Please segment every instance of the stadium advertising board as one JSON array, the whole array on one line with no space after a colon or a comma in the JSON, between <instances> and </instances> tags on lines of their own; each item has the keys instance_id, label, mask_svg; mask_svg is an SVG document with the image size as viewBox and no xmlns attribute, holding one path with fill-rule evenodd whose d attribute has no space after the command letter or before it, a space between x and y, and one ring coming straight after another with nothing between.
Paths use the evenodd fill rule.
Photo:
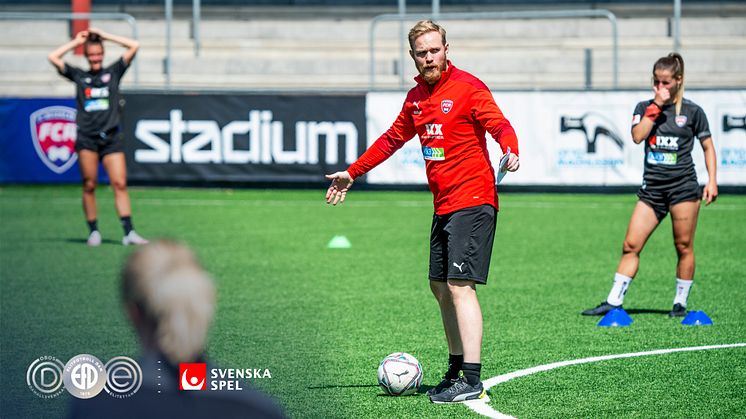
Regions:
<instances>
[{"instance_id":1,"label":"stadium advertising board","mask_svg":"<svg viewBox=\"0 0 746 419\"><path fill-rule=\"evenodd\" d=\"M264 95L234 94L169 94L125 93L126 109L123 122L127 143L126 152L129 178L136 181L237 182L324 182L323 174L343 170L365 150L364 95L303 95L281 94Z\"/></svg>"},{"instance_id":2,"label":"stadium advertising board","mask_svg":"<svg viewBox=\"0 0 746 419\"><path fill-rule=\"evenodd\" d=\"M633 110L638 102L652 97L648 91L626 91L622 92L494 92L495 100L515 128L520 143L521 169L505 178L504 183L518 185L605 186L642 184L644 145L632 142L630 130ZM688 90L685 96L702 107L706 113L717 150L718 164L718 182L722 185L746 185L746 91L710 91ZM418 140L414 139L408 143L390 159L368 174L368 182L378 184L425 184L424 160ZM372 144L390 125L400 110L406 94L398 93L370 93L367 98L368 145ZM696 145L693 155L700 184L708 180L701 147ZM495 142L490 139L488 145L493 164L497 164L501 153Z\"/></svg>"},{"instance_id":3,"label":"stadium advertising board","mask_svg":"<svg viewBox=\"0 0 746 419\"><path fill-rule=\"evenodd\" d=\"M323 174L344 169L389 127L401 108L405 93L382 93L364 95L274 95L125 93L126 104L123 118L129 179L142 182L324 182ZM506 177L504 183L513 185L592 186L640 185L643 168L643 146L632 143L630 132L632 112L637 102L651 97L648 91L619 92L495 92L495 100L516 129L521 147L521 170ZM80 178L74 146L76 132L74 99L32 99L4 98L0 101L0 183L78 183ZM701 106L707 115L717 151L719 185L746 186L746 90L688 90L686 96ZM426 184L422 149L414 138L387 161L360 180L377 184ZM707 179L702 147L694 147L694 158L700 183ZM495 165L501 152L491 139L488 144ZM100 181L106 182L105 171L99 170Z\"/></svg>"},{"instance_id":4,"label":"stadium advertising board","mask_svg":"<svg viewBox=\"0 0 746 419\"><path fill-rule=\"evenodd\" d=\"M74 99L40 98L0 98L0 105L0 169L0 183L62 183L79 182L80 177L75 150L76 128L75 120L76 114ZM106 181L106 175L101 171L99 180Z\"/></svg>"}]
</instances>

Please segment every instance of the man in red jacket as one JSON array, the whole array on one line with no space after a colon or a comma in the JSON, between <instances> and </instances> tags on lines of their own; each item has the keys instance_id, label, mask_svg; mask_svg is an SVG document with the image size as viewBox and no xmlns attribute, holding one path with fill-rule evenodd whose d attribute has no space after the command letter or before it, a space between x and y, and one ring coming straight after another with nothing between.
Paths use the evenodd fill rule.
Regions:
<instances>
[{"instance_id":1,"label":"man in red jacket","mask_svg":"<svg viewBox=\"0 0 746 419\"><path fill-rule=\"evenodd\" d=\"M417 134L421 142L429 186L434 196L434 213L432 226L429 276L431 289L440 306L449 352L448 369L441 383L428 391L431 401L438 403L459 402L484 397L484 389L480 379L481 366L482 316L476 292L476 284L486 284L496 224L498 203L494 170L489 160L485 134L489 133L508 155L505 169L515 171L519 166L517 138L513 129L496 104L487 86L474 76L457 68L447 59L448 47L445 29L429 20L418 22L409 32L410 53L418 70L417 85L409 91L401 111L391 127L347 170L325 176L332 181L326 195L327 203L342 203L354 180L384 161Z\"/></svg>"}]
</instances>

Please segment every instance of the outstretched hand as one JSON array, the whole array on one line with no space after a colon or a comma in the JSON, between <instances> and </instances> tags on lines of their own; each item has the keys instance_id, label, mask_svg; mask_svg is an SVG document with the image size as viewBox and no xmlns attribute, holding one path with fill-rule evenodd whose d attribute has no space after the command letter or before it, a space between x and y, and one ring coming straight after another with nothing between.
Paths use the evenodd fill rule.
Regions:
<instances>
[{"instance_id":1,"label":"outstretched hand","mask_svg":"<svg viewBox=\"0 0 746 419\"><path fill-rule=\"evenodd\" d=\"M344 202L346 194L354 181L347 171L342 171L324 176L328 179L332 181L332 182L327 191L326 196L326 200L327 204L338 205L336 204Z\"/></svg>"}]
</instances>

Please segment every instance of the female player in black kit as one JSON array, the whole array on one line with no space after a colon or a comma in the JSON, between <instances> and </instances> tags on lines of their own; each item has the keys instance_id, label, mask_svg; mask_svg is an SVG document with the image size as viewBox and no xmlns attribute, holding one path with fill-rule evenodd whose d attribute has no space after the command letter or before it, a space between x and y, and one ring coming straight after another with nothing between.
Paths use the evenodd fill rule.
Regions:
<instances>
[{"instance_id":1,"label":"female player in black kit","mask_svg":"<svg viewBox=\"0 0 746 419\"><path fill-rule=\"evenodd\" d=\"M76 84L77 130L76 146L83 183L83 208L90 232L87 242L88 246L99 246L102 240L97 224L97 215L95 191L97 181L99 160L101 160L108 175L115 197L115 205L124 230L123 245L148 243L134 231L131 219L131 206L126 184L126 165L123 150L123 134L120 127L119 96L119 84L124 73L133 59L139 47L139 43L133 39L112 35L94 28L79 32L74 39L59 47L48 55L49 60L60 74ZM69 65L61 59L64 54L80 45L84 45L84 52L90 67L88 71ZM102 42L106 40L112 41L127 48L120 59L107 67L103 67L104 48Z\"/></svg>"},{"instance_id":2,"label":"female player in black kit","mask_svg":"<svg viewBox=\"0 0 746 419\"><path fill-rule=\"evenodd\" d=\"M717 199L718 191L716 177L716 153L705 113L698 105L684 98L684 59L675 52L657 60L653 68L653 86L654 98L639 103L634 112L632 124L632 139L637 144L645 141L645 167L642 186L638 192L639 199L631 217L623 246L623 253L615 275L613 285L607 299L596 307L583 311L583 315L603 315L612 309L621 307L628 287L638 270L640 253L649 237L667 213L671 213L674 241L678 257L676 273L676 292L670 316L685 316L687 301L695 270L694 238L701 199L708 205ZM691 154L696 137L703 149L709 180L703 190L698 184Z\"/></svg>"}]
</instances>

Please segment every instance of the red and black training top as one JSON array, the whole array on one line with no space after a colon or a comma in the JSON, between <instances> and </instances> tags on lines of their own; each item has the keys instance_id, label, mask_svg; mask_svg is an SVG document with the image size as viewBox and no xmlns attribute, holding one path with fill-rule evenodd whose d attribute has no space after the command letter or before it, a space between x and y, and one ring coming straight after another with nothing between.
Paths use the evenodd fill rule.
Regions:
<instances>
[{"instance_id":1,"label":"red and black training top","mask_svg":"<svg viewBox=\"0 0 746 419\"><path fill-rule=\"evenodd\" d=\"M495 184L495 177L486 146L486 132L496 139L504 154L508 148L518 156L518 141L514 130L495 102L487 86L476 77L453 66L449 60L447 69L435 85L430 86L419 76L415 78L417 85L409 91L401 111L394 123L348 170L353 179L363 175L388 158L415 135L419 136L426 165L426 173L430 189L434 196L434 209L436 214L441 215L477 205L488 204L498 208L498 200Z\"/></svg>"}]
</instances>

